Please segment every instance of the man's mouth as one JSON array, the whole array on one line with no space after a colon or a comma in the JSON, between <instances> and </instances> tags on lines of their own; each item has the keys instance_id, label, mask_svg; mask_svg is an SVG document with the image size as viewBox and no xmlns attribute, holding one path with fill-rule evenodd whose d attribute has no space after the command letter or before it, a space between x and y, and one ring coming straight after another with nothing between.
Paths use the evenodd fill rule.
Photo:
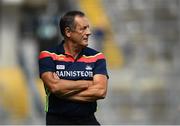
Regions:
<instances>
[{"instance_id":1,"label":"man's mouth","mask_svg":"<svg viewBox=\"0 0 180 126\"><path fill-rule=\"evenodd\" d=\"M82 39L88 41L88 38L84 38Z\"/></svg>"}]
</instances>

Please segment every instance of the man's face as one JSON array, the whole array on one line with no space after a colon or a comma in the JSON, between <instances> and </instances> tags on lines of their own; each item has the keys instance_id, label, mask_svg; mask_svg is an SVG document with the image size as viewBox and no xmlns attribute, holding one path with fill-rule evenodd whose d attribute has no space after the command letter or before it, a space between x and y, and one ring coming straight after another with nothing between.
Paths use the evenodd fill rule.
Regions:
<instances>
[{"instance_id":1,"label":"man's face","mask_svg":"<svg viewBox=\"0 0 180 126\"><path fill-rule=\"evenodd\" d=\"M75 19L75 26L74 30L72 30L69 38L71 41L81 46L87 46L88 44L88 39L90 34L91 36L91 33L89 23L87 18L85 17L76 16Z\"/></svg>"}]
</instances>

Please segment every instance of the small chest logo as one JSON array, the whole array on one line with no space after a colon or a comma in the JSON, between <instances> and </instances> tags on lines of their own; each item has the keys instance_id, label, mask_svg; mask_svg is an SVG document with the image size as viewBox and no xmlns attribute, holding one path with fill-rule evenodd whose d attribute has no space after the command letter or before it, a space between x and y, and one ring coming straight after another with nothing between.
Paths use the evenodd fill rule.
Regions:
<instances>
[{"instance_id":1,"label":"small chest logo","mask_svg":"<svg viewBox=\"0 0 180 126\"><path fill-rule=\"evenodd\" d=\"M64 70L65 69L65 65L56 65L56 69L61 70L59 69Z\"/></svg>"},{"instance_id":2,"label":"small chest logo","mask_svg":"<svg viewBox=\"0 0 180 126\"><path fill-rule=\"evenodd\" d=\"M92 67L89 65L87 65L85 69L88 70L92 70Z\"/></svg>"}]
</instances>

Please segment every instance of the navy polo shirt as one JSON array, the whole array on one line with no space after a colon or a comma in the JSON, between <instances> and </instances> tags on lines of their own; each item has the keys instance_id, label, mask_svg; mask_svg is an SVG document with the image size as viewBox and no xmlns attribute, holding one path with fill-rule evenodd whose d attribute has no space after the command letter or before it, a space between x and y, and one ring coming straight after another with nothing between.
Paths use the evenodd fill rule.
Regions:
<instances>
[{"instance_id":1,"label":"navy polo shirt","mask_svg":"<svg viewBox=\"0 0 180 126\"><path fill-rule=\"evenodd\" d=\"M58 78L69 80L93 80L93 76L96 74L102 74L107 76L108 78L108 75L106 67L106 62L105 58L103 54L95 50L88 47L84 48L80 53L77 58L78 59L74 59L68 52L65 52L63 44L65 43L63 41L62 43L52 48L45 51L40 52L39 59L39 69L40 75L45 72L51 71L52 72L56 72L56 74L60 77ZM97 103L95 102L78 102L67 100L61 99L57 97L53 94L49 92L47 88L45 87L47 89L46 93L48 97L47 108L47 112L61 115L70 116L84 116L92 114L96 111Z\"/></svg>"}]
</instances>

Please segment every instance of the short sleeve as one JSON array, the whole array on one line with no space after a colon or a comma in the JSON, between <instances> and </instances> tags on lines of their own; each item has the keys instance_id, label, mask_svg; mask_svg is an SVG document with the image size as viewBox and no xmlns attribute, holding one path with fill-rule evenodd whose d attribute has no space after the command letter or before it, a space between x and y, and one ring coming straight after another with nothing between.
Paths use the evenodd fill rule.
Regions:
<instances>
[{"instance_id":1,"label":"short sleeve","mask_svg":"<svg viewBox=\"0 0 180 126\"><path fill-rule=\"evenodd\" d=\"M109 78L106 66L106 60L104 59L100 59L96 61L95 66L93 72L94 76L96 74L102 74L107 76L107 78Z\"/></svg>"},{"instance_id":2,"label":"short sleeve","mask_svg":"<svg viewBox=\"0 0 180 126\"><path fill-rule=\"evenodd\" d=\"M52 57L48 56L44 57L42 57L43 53L40 53L39 60L39 74L41 78L42 73L50 71L53 72L55 72L55 64Z\"/></svg>"}]
</instances>

